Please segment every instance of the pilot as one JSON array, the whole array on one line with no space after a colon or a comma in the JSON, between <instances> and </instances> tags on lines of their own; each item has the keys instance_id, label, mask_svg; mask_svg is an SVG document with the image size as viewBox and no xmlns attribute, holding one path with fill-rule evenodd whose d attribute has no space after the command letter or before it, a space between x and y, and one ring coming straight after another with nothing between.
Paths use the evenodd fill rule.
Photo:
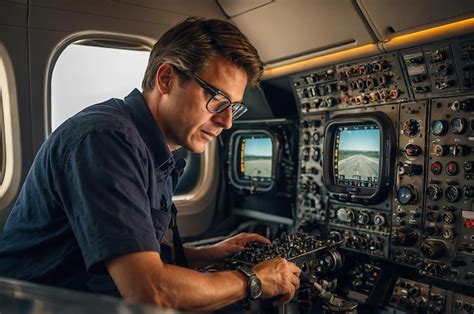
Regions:
<instances>
[{"instance_id":1,"label":"pilot","mask_svg":"<svg viewBox=\"0 0 474 314\"><path fill-rule=\"evenodd\" d=\"M68 120L49 136L38 152L16 202L0 236L0 275L66 288L121 296L126 300L185 310L214 310L247 298L275 298L274 305L290 302L299 284L300 268L284 259L275 259L263 262L249 269L203 273L193 267L217 263L254 241L269 243L268 239L256 234L241 234L211 246L195 248L181 246L176 226L174 255L163 243L164 234L170 225L175 226L175 207L172 202L172 195L184 163L176 155L181 147L201 154L208 144L247 110L242 98L247 84L257 85L264 68L256 50L235 26L225 21L188 18L165 33L158 41L152 50L142 84L143 92L134 89L124 100L112 99L87 108Z\"/></svg>"}]
</instances>

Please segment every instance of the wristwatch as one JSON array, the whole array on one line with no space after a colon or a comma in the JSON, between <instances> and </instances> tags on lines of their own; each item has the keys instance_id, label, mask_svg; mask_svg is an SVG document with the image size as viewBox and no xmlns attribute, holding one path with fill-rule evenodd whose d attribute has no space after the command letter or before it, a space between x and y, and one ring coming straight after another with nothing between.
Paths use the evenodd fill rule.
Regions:
<instances>
[{"instance_id":1,"label":"wristwatch","mask_svg":"<svg viewBox=\"0 0 474 314\"><path fill-rule=\"evenodd\" d=\"M246 276L248 278L247 293L247 298L250 300L256 300L261 296L262 292L262 285L260 280L252 270L245 266L238 266L236 269Z\"/></svg>"}]
</instances>

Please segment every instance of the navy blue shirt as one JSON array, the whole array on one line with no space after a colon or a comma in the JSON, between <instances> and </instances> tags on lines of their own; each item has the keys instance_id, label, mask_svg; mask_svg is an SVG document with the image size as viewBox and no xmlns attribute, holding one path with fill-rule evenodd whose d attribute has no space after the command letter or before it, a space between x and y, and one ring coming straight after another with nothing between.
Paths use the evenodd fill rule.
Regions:
<instances>
[{"instance_id":1,"label":"navy blue shirt","mask_svg":"<svg viewBox=\"0 0 474 314\"><path fill-rule=\"evenodd\" d=\"M87 108L68 120L49 136L38 152L15 204L0 235L0 276L10 277L73 289L117 295L117 290L105 268L103 261L126 254L141 251L160 251L160 245L171 218L172 193L184 165L183 161L171 153L140 92L135 89L124 100L114 99Z\"/></svg>"}]
</instances>

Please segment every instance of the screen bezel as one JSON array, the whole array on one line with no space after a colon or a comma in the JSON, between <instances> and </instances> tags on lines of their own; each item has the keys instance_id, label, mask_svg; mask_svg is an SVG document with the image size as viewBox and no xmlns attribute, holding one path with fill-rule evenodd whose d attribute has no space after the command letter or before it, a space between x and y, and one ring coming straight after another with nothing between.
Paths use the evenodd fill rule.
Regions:
<instances>
[{"instance_id":1,"label":"screen bezel","mask_svg":"<svg viewBox=\"0 0 474 314\"><path fill-rule=\"evenodd\" d=\"M335 197L342 201L364 201L366 202L377 201L386 197L389 189L388 187L391 183L391 173L394 171L392 166L396 144L394 129L390 120L384 113L377 112L371 113L349 114L336 116L327 123L324 133L325 138L323 160L323 180L326 187L329 192L333 193ZM361 126L371 124L377 125L380 131L379 166L379 175L376 187L350 186L339 184L335 182L334 167L334 157L335 139L338 128L359 125Z\"/></svg>"},{"instance_id":2,"label":"screen bezel","mask_svg":"<svg viewBox=\"0 0 474 314\"><path fill-rule=\"evenodd\" d=\"M279 143L277 137L269 131L261 129L258 130L252 129L246 130L236 130L231 136L230 140L231 150L230 148L231 156L230 155L231 164L229 168L229 177L232 185L240 189L248 190L254 192L258 191L263 192L269 191L273 188L275 183L278 158ZM240 170L240 166L242 161L241 150L242 140L248 138L258 138L260 137L267 137L271 139L272 153L272 158L271 173L270 177L259 177L259 180L250 179L244 178Z\"/></svg>"}]
</instances>

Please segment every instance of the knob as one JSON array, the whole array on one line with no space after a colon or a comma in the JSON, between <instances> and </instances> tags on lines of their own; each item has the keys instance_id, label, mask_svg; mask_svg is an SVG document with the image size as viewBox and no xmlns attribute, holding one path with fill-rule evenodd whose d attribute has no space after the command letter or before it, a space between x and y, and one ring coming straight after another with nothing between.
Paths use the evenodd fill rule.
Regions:
<instances>
[{"instance_id":1,"label":"knob","mask_svg":"<svg viewBox=\"0 0 474 314\"><path fill-rule=\"evenodd\" d=\"M440 187L437 185L429 185L426 191L428 197L432 200L438 200L440 199L442 195L442 191Z\"/></svg>"},{"instance_id":2,"label":"knob","mask_svg":"<svg viewBox=\"0 0 474 314\"><path fill-rule=\"evenodd\" d=\"M406 175L410 176L419 175L422 173L422 165L410 164L405 163L405 164L400 165L399 170L399 175Z\"/></svg>"},{"instance_id":3,"label":"knob","mask_svg":"<svg viewBox=\"0 0 474 314\"><path fill-rule=\"evenodd\" d=\"M310 133L308 132L304 132L303 135L303 140L304 144L309 144L310 138Z\"/></svg>"},{"instance_id":4,"label":"knob","mask_svg":"<svg viewBox=\"0 0 474 314\"><path fill-rule=\"evenodd\" d=\"M427 226L429 227L425 227L425 233L430 236L436 236L440 234L440 229L438 227L434 226Z\"/></svg>"},{"instance_id":5,"label":"knob","mask_svg":"<svg viewBox=\"0 0 474 314\"><path fill-rule=\"evenodd\" d=\"M370 220L370 216L366 213L363 212L358 215L357 220L358 224L362 225L366 225Z\"/></svg>"},{"instance_id":6,"label":"knob","mask_svg":"<svg viewBox=\"0 0 474 314\"><path fill-rule=\"evenodd\" d=\"M436 144L433 148L433 152L435 156L440 157L447 155L449 149L446 145Z\"/></svg>"},{"instance_id":7,"label":"knob","mask_svg":"<svg viewBox=\"0 0 474 314\"><path fill-rule=\"evenodd\" d=\"M314 132L313 135L313 140L315 143L319 143L319 142L321 138L321 134L318 132Z\"/></svg>"},{"instance_id":8,"label":"knob","mask_svg":"<svg viewBox=\"0 0 474 314\"><path fill-rule=\"evenodd\" d=\"M316 146L313 150L312 159L317 162L318 160L319 162L320 156L320 149L317 147Z\"/></svg>"},{"instance_id":9,"label":"knob","mask_svg":"<svg viewBox=\"0 0 474 314\"><path fill-rule=\"evenodd\" d=\"M445 60L446 58L446 52L442 50L437 50L431 54L431 62L440 62Z\"/></svg>"},{"instance_id":10,"label":"knob","mask_svg":"<svg viewBox=\"0 0 474 314\"><path fill-rule=\"evenodd\" d=\"M409 246L413 246L416 242L418 238L418 236L412 229L408 228L400 228L393 233L392 236L391 240L393 245L409 247Z\"/></svg>"},{"instance_id":11,"label":"knob","mask_svg":"<svg viewBox=\"0 0 474 314\"><path fill-rule=\"evenodd\" d=\"M431 222L437 222L439 220L439 216L436 212L430 211L432 212L428 212L426 216L427 220Z\"/></svg>"},{"instance_id":12,"label":"knob","mask_svg":"<svg viewBox=\"0 0 474 314\"><path fill-rule=\"evenodd\" d=\"M445 213L442 215L442 219L445 224L450 224L454 223L455 219L455 217L453 213L447 212L449 213Z\"/></svg>"},{"instance_id":13,"label":"knob","mask_svg":"<svg viewBox=\"0 0 474 314\"><path fill-rule=\"evenodd\" d=\"M420 129L420 125L418 121L414 119L409 119L404 122L402 128L403 132L408 136L414 136L418 133Z\"/></svg>"},{"instance_id":14,"label":"knob","mask_svg":"<svg viewBox=\"0 0 474 314\"><path fill-rule=\"evenodd\" d=\"M445 254L446 250L446 246L443 241L428 240L424 240L426 241L422 244L421 251L423 255L429 258L434 259L441 257Z\"/></svg>"},{"instance_id":15,"label":"knob","mask_svg":"<svg viewBox=\"0 0 474 314\"><path fill-rule=\"evenodd\" d=\"M374 217L374 225L379 226L384 226L385 224L385 218L384 216L380 214L376 214Z\"/></svg>"},{"instance_id":16,"label":"knob","mask_svg":"<svg viewBox=\"0 0 474 314\"><path fill-rule=\"evenodd\" d=\"M421 153L421 147L417 145L413 144L407 144L404 149L404 153L408 156L419 156Z\"/></svg>"},{"instance_id":17,"label":"knob","mask_svg":"<svg viewBox=\"0 0 474 314\"><path fill-rule=\"evenodd\" d=\"M474 162L470 161L465 161L463 167L464 171L467 172L472 172L474 168Z\"/></svg>"},{"instance_id":18,"label":"knob","mask_svg":"<svg viewBox=\"0 0 474 314\"><path fill-rule=\"evenodd\" d=\"M474 110L474 99L466 99L464 100L459 100L453 101L450 105L451 110L456 111L460 111L460 110L469 112Z\"/></svg>"},{"instance_id":19,"label":"knob","mask_svg":"<svg viewBox=\"0 0 474 314\"><path fill-rule=\"evenodd\" d=\"M458 144L454 144L452 145L451 145L449 149L450 149L452 155L455 156L464 156L470 153L470 148L464 145Z\"/></svg>"},{"instance_id":20,"label":"knob","mask_svg":"<svg viewBox=\"0 0 474 314\"><path fill-rule=\"evenodd\" d=\"M464 186L464 195L467 199L468 198L474 197L474 187L472 186Z\"/></svg>"}]
</instances>

